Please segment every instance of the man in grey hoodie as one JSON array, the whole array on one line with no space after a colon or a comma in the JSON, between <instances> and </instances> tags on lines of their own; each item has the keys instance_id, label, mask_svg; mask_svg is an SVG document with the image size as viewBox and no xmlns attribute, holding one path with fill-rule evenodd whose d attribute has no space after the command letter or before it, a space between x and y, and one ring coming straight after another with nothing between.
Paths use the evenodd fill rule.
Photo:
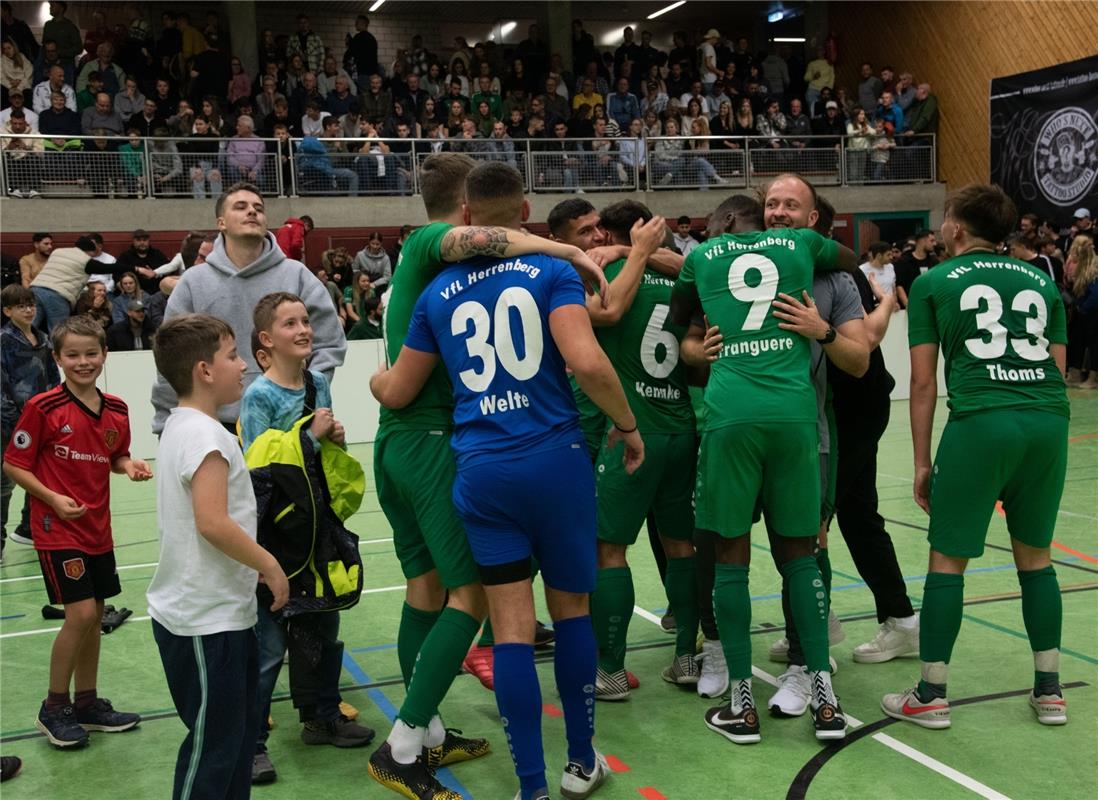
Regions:
<instances>
[{"instance_id":1,"label":"man in grey hoodie","mask_svg":"<svg viewBox=\"0 0 1098 800\"><path fill-rule=\"evenodd\" d=\"M253 184L239 183L228 188L217 201L215 211L220 234L205 262L186 271L171 294L165 312L165 321L182 314L207 313L225 320L234 330L240 353L248 365L244 379L245 387L260 374L250 347L253 309L260 298L273 291L289 291L301 297L307 309L314 332L313 354L309 367L324 372L330 381L336 368L343 363L347 347L343 329L326 289L304 265L285 256L268 229L262 193ZM153 432L159 434L171 409L177 404L177 396L159 374L151 392L154 407ZM219 420L234 428L239 415L239 403L219 408Z\"/></svg>"}]
</instances>

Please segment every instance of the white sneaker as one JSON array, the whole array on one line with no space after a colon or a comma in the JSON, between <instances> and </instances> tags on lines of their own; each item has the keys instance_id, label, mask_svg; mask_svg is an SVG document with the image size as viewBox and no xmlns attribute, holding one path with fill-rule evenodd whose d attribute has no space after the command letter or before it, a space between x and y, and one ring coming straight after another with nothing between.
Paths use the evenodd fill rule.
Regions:
<instances>
[{"instance_id":1,"label":"white sneaker","mask_svg":"<svg viewBox=\"0 0 1098 800\"><path fill-rule=\"evenodd\" d=\"M596 750L594 766L590 773L586 772L581 764L571 761L565 767L561 780L561 794L570 800L582 800L590 796L604 782L610 773L609 766L604 756Z\"/></svg>"},{"instance_id":2,"label":"white sneaker","mask_svg":"<svg viewBox=\"0 0 1098 800\"><path fill-rule=\"evenodd\" d=\"M696 687L699 696L707 698L721 697L728 689L729 685L728 671L724 653L720 641L704 639L702 643L702 652L696 657L696 661L701 664L701 674Z\"/></svg>"},{"instance_id":3,"label":"white sneaker","mask_svg":"<svg viewBox=\"0 0 1098 800\"><path fill-rule=\"evenodd\" d=\"M9 191L9 196L17 198L23 198L24 194L21 190L17 189L13 189Z\"/></svg>"},{"instance_id":4,"label":"white sneaker","mask_svg":"<svg viewBox=\"0 0 1098 800\"><path fill-rule=\"evenodd\" d=\"M829 646L834 646L843 641L846 636L841 621L833 611L830 611L828 621L828 628ZM788 657L789 643L787 638L783 636L771 644L768 650L768 656L771 661L782 663L788 663Z\"/></svg>"},{"instance_id":5,"label":"white sneaker","mask_svg":"<svg viewBox=\"0 0 1098 800\"><path fill-rule=\"evenodd\" d=\"M873 639L856 647L853 652L853 661L860 663L883 663L899 657L917 655L919 648L919 632L918 617L916 616L914 626L904 626L895 618L887 618L879 627Z\"/></svg>"},{"instance_id":6,"label":"white sneaker","mask_svg":"<svg viewBox=\"0 0 1098 800\"><path fill-rule=\"evenodd\" d=\"M803 715L807 710L812 691L805 666L791 665L778 679L780 685L778 690L770 699L768 707L772 715L779 717L794 717Z\"/></svg>"}]
</instances>

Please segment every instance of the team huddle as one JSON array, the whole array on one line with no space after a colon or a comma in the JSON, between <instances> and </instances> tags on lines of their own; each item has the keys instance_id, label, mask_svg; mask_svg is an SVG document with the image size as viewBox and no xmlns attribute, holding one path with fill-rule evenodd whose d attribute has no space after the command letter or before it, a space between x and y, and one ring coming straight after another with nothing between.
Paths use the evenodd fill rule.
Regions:
<instances>
[{"instance_id":1,"label":"team huddle","mask_svg":"<svg viewBox=\"0 0 1098 800\"><path fill-rule=\"evenodd\" d=\"M478 637L519 782L516 800L549 798L542 739L533 584L540 574L555 637L554 673L564 715L568 759L558 783L564 798L590 797L611 775L606 759L593 745L597 701L626 701L640 682L625 666L635 590L627 552L646 526L673 618L676 647L660 678L718 701L698 722L738 745L760 742L763 733L752 685L750 564L752 525L763 520L782 586L786 631L769 655L790 665L768 708L777 717L809 715L816 740L845 739L848 724L834 688L829 646L842 633L831 611L827 534L837 505L843 529L843 457L828 389L884 369L877 350L893 308L893 297L861 274L854 253L829 237L829 205L803 177L782 175L757 196L731 195L710 214L707 239L684 257L671 246L666 220L628 199L597 211L583 199L564 200L549 214L550 240L521 232L529 213L520 175L510 166L449 152L425 159L420 187L430 222L407 237L384 304L385 364L369 381L382 410L374 452L374 480L408 587L396 643L406 694L393 726L367 763L371 778L411 800L459 800L434 774L440 766L481 757L491 746L444 726L438 709ZM363 746L373 738L338 695L338 617L363 587L356 539L341 524L361 499L361 471L345 451L343 427L331 415L327 378L307 368L313 340L308 304L286 292L264 296L255 310L250 352L265 374L250 386L239 409L244 454L217 411L240 400L243 368L230 327L213 317L187 313L165 322L156 342L157 367L178 398L163 431L157 467L162 554L148 601L175 705L189 730L176 763L175 797L246 796L257 769L275 771L258 757L281 652L290 652L291 690L312 743ZM1013 204L997 187L971 186L949 197L940 234L952 257L916 280L908 296L916 502L930 514L930 563L920 615L882 579L866 577L878 603L880 632L853 655L864 664L918 653L922 675L912 688L881 698L884 714L929 728L949 727L948 668L962 617L963 576L968 560L978 557L997 501L1007 516L1036 676L1029 702L1040 724L1067 723L1059 672L1061 600L1049 552L1066 470L1068 407L1064 381L1066 335L1063 302L1046 274L997 252L1018 218ZM152 476L146 464L128 457L124 404L94 390L96 337L76 324L53 334L65 386L29 402L5 457L6 472L32 495L32 525L85 513L35 472L43 425L35 416L68 409L64 424L121 414L106 466L138 480ZM39 727L52 732L99 714L120 729L138 722L95 697L91 653L75 645L68 673L54 675ZM939 356L945 358L950 416L934 459L931 444ZM232 235L232 214L254 214L255 188L232 187L218 204ZM211 592L213 579L234 589L209 607L184 609L181 598ZM117 585L75 597L89 621ZM901 574L883 527L878 536L879 571ZM287 544L302 527L313 532L316 553L303 556ZM198 560L215 576L173 575L166 564ZM69 563L57 554L41 563L50 588ZM73 717L66 693L74 671L80 712ZM204 668L215 659L230 666L207 680ZM221 706L215 719L198 702L209 695Z\"/></svg>"}]
</instances>

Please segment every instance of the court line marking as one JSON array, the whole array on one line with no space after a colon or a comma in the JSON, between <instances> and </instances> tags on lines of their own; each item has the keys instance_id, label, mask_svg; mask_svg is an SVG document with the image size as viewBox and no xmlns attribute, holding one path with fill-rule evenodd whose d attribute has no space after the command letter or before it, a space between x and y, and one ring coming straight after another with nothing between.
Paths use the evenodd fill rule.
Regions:
<instances>
[{"instance_id":1,"label":"court line marking","mask_svg":"<svg viewBox=\"0 0 1098 800\"><path fill-rule=\"evenodd\" d=\"M914 748L900 742L885 734L874 734L871 738L916 762L940 774L988 800L1010 800L1010 798L955 769ZM781 687L777 677L752 664L752 675L776 688ZM637 615L657 625L661 624L659 617L635 605L634 610ZM846 712L846 719L852 728L861 727L864 723Z\"/></svg>"}]
</instances>

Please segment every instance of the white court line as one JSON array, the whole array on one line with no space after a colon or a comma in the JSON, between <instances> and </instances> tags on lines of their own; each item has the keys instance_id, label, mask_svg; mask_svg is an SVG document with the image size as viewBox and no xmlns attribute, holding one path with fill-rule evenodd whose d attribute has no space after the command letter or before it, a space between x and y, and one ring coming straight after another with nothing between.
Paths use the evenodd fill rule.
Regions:
<instances>
[{"instance_id":1,"label":"white court line","mask_svg":"<svg viewBox=\"0 0 1098 800\"><path fill-rule=\"evenodd\" d=\"M883 733L876 733L871 738L967 789L989 800L1010 800L1010 798L957 770ZM753 665L752 673L755 677L776 688L781 685L775 676ZM637 615L655 624L660 625L660 618L645 609L635 606L634 611ZM864 723L846 713L846 719L852 728L861 727Z\"/></svg>"},{"instance_id":2,"label":"white court line","mask_svg":"<svg viewBox=\"0 0 1098 800\"><path fill-rule=\"evenodd\" d=\"M42 580L42 575L25 576L0 579L0 584L4 584L12 582L18 582L32 580ZM158 566L158 562L146 562L146 563L127 565L116 567L117 571ZM392 537L364 540L359 541L359 547L368 544L388 542L393 541Z\"/></svg>"}]
</instances>

